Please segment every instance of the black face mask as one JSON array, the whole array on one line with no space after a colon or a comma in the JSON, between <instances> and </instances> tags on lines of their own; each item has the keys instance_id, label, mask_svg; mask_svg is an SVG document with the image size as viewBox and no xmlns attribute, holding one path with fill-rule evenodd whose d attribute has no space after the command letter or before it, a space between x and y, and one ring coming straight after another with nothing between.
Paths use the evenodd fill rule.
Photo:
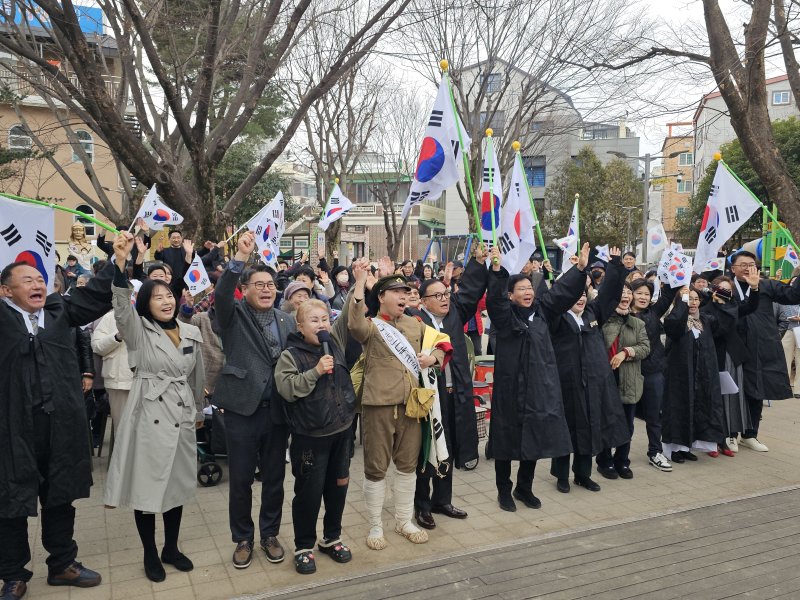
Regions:
<instances>
[{"instance_id":1,"label":"black face mask","mask_svg":"<svg viewBox=\"0 0 800 600\"><path fill-rule=\"evenodd\" d=\"M596 270L591 272L591 275L593 279L597 280L601 278L604 274L604 272L600 270Z\"/></svg>"}]
</instances>

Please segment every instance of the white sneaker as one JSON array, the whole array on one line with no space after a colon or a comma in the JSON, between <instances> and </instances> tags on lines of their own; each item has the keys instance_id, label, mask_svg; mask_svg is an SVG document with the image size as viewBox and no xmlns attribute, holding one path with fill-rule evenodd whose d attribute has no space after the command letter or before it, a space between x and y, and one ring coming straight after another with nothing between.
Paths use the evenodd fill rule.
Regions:
<instances>
[{"instance_id":1,"label":"white sneaker","mask_svg":"<svg viewBox=\"0 0 800 600\"><path fill-rule=\"evenodd\" d=\"M768 447L762 443L756 438L743 438L739 441L739 445L746 447L758 452L768 452Z\"/></svg>"},{"instance_id":2,"label":"white sneaker","mask_svg":"<svg viewBox=\"0 0 800 600\"><path fill-rule=\"evenodd\" d=\"M667 472L672 472L672 465L666 458L663 454L659 453L654 456L649 458L649 463L654 467L662 471Z\"/></svg>"},{"instance_id":3,"label":"white sneaker","mask_svg":"<svg viewBox=\"0 0 800 600\"><path fill-rule=\"evenodd\" d=\"M735 453L739 450L738 446L738 442L736 437L730 437L726 439L726 444L729 449L733 452Z\"/></svg>"}]
</instances>

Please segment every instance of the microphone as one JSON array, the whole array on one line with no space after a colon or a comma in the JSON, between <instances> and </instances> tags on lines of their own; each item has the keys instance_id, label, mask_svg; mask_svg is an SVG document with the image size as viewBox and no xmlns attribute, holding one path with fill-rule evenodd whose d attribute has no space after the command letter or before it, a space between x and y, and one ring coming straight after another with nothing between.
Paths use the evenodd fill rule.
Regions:
<instances>
[{"instance_id":1,"label":"microphone","mask_svg":"<svg viewBox=\"0 0 800 600\"><path fill-rule=\"evenodd\" d=\"M330 351L330 347L331 337L329 332L324 330L320 330L317 334L318 339L322 345L324 354L333 356ZM331 371L328 372L331 373Z\"/></svg>"}]
</instances>

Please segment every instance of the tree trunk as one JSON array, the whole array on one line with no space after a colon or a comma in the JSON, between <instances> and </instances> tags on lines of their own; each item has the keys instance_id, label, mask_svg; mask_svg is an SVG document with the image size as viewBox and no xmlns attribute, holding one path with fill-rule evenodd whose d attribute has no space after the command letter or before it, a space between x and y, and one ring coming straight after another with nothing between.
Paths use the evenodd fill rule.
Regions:
<instances>
[{"instance_id":1,"label":"tree trunk","mask_svg":"<svg viewBox=\"0 0 800 600\"><path fill-rule=\"evenodd\" d=\"M342 219L340 219L329 225L329 226L325 233L325 246L326 256L330 258L329 264L332 265L332 263L334 252L339 252L341 241L341 237Z\"/></svg>"}]
</instances>

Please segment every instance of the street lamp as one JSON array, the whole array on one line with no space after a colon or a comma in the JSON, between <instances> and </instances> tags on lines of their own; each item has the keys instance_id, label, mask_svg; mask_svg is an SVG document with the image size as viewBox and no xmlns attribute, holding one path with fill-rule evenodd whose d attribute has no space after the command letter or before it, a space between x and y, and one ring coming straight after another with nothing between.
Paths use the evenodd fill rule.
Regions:
<instances>
[{"instance_id":1,"label":"street lamp","mask_svg":"<svg viewBox=\"0 0 800 600\"><path fill-rule=\"evenodd\" d=\"M665 154L653 156L648 153L643 156L629 156L622 152L609 150L607 153L626 160L639 160L644 162L644 182L643 205L643 226L642 249L642 263L647 265L647 246L646 241L647 235L649 208L650 163L653 160L665 158ZM673 158L678 156L684 152L679 151L666 155L667 158Z\"/></svg>"}]
</instances>

